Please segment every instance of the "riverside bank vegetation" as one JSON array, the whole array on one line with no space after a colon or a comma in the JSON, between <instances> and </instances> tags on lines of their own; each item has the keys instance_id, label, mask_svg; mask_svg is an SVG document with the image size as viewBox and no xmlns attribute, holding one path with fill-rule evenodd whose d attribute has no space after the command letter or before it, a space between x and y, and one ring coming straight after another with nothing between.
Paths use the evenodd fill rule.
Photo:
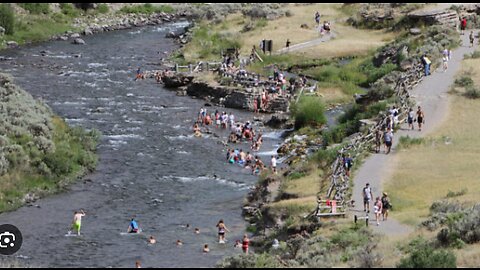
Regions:
<instances>
[{"instance_id":1,"label":"riverside bank vegetation","mask_svg":"<svg viewBox=\"0 0 480 270\"><path fill-rule=\"evenodd\" d=\"M97 164L96 147L100 134L95 130L86 131L79 127L71 128L59 117L54 114L48 106L37 100L14 84L13 78L9 75L0 72L0 212L13 210L25 204L33 203L38 198L61 190L74 180L94 170Z\"/></svg>"}]
</instances>

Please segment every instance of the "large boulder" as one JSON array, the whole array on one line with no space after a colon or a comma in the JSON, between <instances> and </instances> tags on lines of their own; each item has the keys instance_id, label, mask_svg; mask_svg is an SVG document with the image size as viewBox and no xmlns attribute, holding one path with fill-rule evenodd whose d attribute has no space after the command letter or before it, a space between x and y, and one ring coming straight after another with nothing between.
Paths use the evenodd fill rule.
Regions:
<instances>
[{"instance_id":1,"label":"large boulder","mask_svg":"<svg viewBox=\"0 0 480 270\"><path fill-rule=\"evenodd\" d=\"M172 75L163 77L164 86L167 88L176 88L189 85L193 80L194 77L192 76L186 76L182 74L176 74Z\"/></svg>"},{"instance_id":2,"label":"large boulder","mask_svg":"<svg viewBox=\"0 0 480 270\"><path fill-rule=\"evenodd\" d=\"M178 36L172 31L168 32L165 36L165 38L175 38Z\"/></svg>"},{"instance_id":3,"label":"large boulder","mask_svg":"<svg viewBox=\"0 0 480 270\"><path fill-rule=\"evenodd\" d=\"M8 46L6 47L13 48L18 47L18 43L14 41L7 41L6 45Z\"/></svg>"},{"instance_id":4,"label":"large boulder","mask_svg":"<svg viewBox=\"0 0 480 270\"><path fill-rule=\"evenodd\" d=\"M5 33L5 28L1 27L0 28L0 36L4 35Z\"/></svg>"},{"instance_id":5,"label":"large boulder","mask_svg":"<svg viewBox=\"0 0 480 270\"><path fill-rule=\"evenodd\" d=\"M287 122L289 119L288 115L284 114L274 114L269 120L264 123L267 126L274 128L280 128L284 126Z\"/></svg>"},{"instance_id":6,"label":"large boulder","mask_svg":"<svg viewBox=\"0 0 480 270\"><path fill-rule=\"evenodd\" d=\"M84 35L93 35L93 32L91 28L87 27L83 32Z\"/></svg>"},{"instance_id":7,"label":"large boulder","mask_svg":"<svg viewBox=\"0 0 480 270\"><path fill-rule=\"evenodd\" d=\"M78 33L74 33L70 35L70 38L73 39L80 38L80 34Z\"/></svg>"},{"instance_id":8,"label":"large boulder","mask_svg":"<svg viewBox=\"0 0 480 270\"><path fill-rule=\"evenodd\" d=\"M84 40L80 38L76 38L72 43L75 44L84 45L85 43L85 41Z\"/></svg>"}]
</instances>

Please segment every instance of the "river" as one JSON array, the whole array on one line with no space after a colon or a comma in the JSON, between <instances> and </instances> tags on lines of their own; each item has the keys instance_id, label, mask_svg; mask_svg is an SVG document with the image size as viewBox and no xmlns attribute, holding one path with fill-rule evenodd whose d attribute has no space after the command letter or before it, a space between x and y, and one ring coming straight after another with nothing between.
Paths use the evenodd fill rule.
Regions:
<instances>
[{"instance_id":1,"label":"river","mask_svg":"<svg viewBox=\"0 0 480 270\"><path fill-rule=\"evenodd\" d=\"M206 102L188 97L175 96L175 92L166 90L152 79L133 81L137 67L156 69L148 64L157 62L176 46L172 39L164 39L165 32L186 26L185 21L170 24L118 31L83 37L87 45L74 45L67 41L53 41L0 52L0 56L11 60L0 61L1 70L14 76L17 84L37 98L41 99L70 124L100 130L103 134L98 148L99 162L96 171L69 187L66 192L35 201L36 206L26 206L12 212L0 214L0 224L9 223L18 227L23 235L23 247L13 256L30 265L48 267L133 267L138 259L144 267L211 267L224 256L242 252L233 248L234 241L243 235L246 224L241 216L241 207L248 190L257 182L257 177L237 166L225 163L225 147L219 142L227 136L226 132L215 131L220 137L194 138L190 129L199 110ZM269 155L281 142L278 132L258 126L265 134L262 159L269 165ZM84 208L87 214L82 221L82 237L65 237L73 216L73 210ZM222 218L232 232L227 235L228 242L224 246L216 243L216 223ZM144 231L144 235L126 236L119 234L127 229L130 219L134 215ZM230 109L226 110L236 115L237 120L245 121L253 118L251 113ZM151 235L156 236L157 244L148 246L145 239ZM202 248L205 243L209 244L211 252L203 255ZM200 227L201 234L193 234L193 227ZM184 246L175 246L178 238L184 242ZM181 226L187 223L192 226L188 229ZM238 147L248 149L247 143ZM217 107L206 107L211 111Z\"/></svg>"}]
</instances>

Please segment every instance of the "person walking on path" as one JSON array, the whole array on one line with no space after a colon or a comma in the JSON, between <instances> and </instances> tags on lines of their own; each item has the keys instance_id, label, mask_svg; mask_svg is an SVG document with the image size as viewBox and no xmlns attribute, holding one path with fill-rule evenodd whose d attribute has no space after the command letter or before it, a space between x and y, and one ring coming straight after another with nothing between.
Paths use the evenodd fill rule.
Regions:
<instances>
[{"instance_id":1,"label":"person walking on path","mask_svg":"<svg viewBox=\"0 0 480 270\"><path fill-rule=\"evenodd\" d=\"M366 185L363 189L362 196L363 194L364 202L364 212L365 212L369 213L370 211L369 205L371 200L372 200L373 196L369 183L366 183Z\"/></svg>"},{"instance_id":2,"label":"person walking on path","mask_svg":"<svg viewBox=\"0 0 480 270\"><path fill-rule=\"evenodd\" d=\"M443 72L447 72L446 71L448 68L448 56L443 56L442 60L443 64Z\"/></svg>"},{"instance_id":3,"label":"person walking on path","mask_svg":"<svg viewBox=\"0 0 480 270\"><path fill-rule=\"evenodd\" d=\"M382 204L382 213L383 221L386 221L388 217L389 209L391 209L392 204L391 206L390 200L387 193L385 192L383 192L381 200Z\"/></svg>"},{"instance_id":4,"label":"person walking on path","mask_svg":"<svg viewBox=\"0 0 480 270\"><path fill-rule=\"evenodd\" d=\"M286 47L288 51L291 43L289 39L287 39L286 43Z\"/></svg>"},{"instance_id":5,"label":"person walking on path","mask_svg":"<svg viewBox=\"0 0 480 270\"><path fill-rule=\"evenodd\" d=\"M386 150L386 154L389 154L391 150L391 147L393 143L393 133L391 129L389 128L388 128L384 135Z\"/></svg>"},{"instance_id":6,"label":"person walking on path","mask_svg":"<svg viewBox=\"0 0 480 270\"><path fill-rule=\"evenodd\" d=\"M350 176L350 169L352 168L353 164L353 159L352 159L350 154L347 154L345 158L344 156L344 163L346 174L349 178Z\"/></svg>"},{"instance_id":7,"label":"person walking on path","mask_svg":"<svg viewBox=\"0 0 480 270\"><path fill-rule=\"evenodd\" d=\"M463 19L461 21L461 28L460 26L461 30L461 35L463 35L465 31L467 23L467 21L465 17L463 17Z\"/></svg>"},{"instance_id":8,"label":"person walking on path","mask_svg":"<svg viewBox=\"0 0 480 270\"><path fill-rule=\"evenodd\" d=\"M319 26L320 22L320 13L317 11L316 10L315 17L315 21L317 25L317 28Z\"/></svg>"},{"instance_id":9,"label":"person walking on path","mask_svg":"<svg viewBox=\"0 0 480 270\"><path fill-rule=\"evenodd\" d=\"M408 124L408 128L412 130L414 130L414 124L413 126L414 118L414 112L412 108L410 108L408 114L407 122Z\"/></svg>"},{"instance_id":10,"label":"person walking on path","mask_svg":"<svg viewBox=\"0 0 480 270\"><path fill-rule=\"evenodd\" d=\"M421 131L422 125L425 121L424 116L424 112L422 110L420 106L418 106L417 115L417 119L419 131Z\"/></svg>"},{"instance_id":11,"label":"person walking on path","mask_svg":"<svg viewBox=\"0 0 480 270\"><path fill-rule=\"evenodd\" d=\"M377 227L378 226L380 225L379 223L380 215L382 214L383 208L382 202L380 198L381 197L377 197L375 202L374 205L374 210L376 222Z\"/></svg>"},{"instance_id":12,"label":"person walking on path","mask_svg":"<svg viewBox=\"0 0 480 270\"><path fill-rule=\"evenodd\" d=\"M430 70L431 60L428 58L426 52L422 57L421 59L423 64L424 64L425 76L431 75Z\"/></svg>"},{"instance_id":13,"label":"person walking on path","mask_svg":"<svg viewBox=\"0 0 480 270\"><path fill-rule=\"evenodd\" d=\"M474 35L473 31L471 31L469 36L470 42L470 47L473 47L474 43Z\"/></svg>"}]
</instances>

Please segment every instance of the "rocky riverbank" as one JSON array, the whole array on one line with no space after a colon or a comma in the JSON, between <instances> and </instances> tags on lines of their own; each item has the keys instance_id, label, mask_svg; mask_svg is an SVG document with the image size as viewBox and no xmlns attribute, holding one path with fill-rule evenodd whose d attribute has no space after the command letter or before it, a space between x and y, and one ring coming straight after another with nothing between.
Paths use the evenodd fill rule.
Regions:
<instances>
[{"instance_id":1,"label":"rocky riverbank","mask_svg":"<svg viewBox=\"0 0 480 270\"><path fill-rule=\"evenodd\" d=\"M86 44L80 37L83 35L93 35L93 34L117 30L130 29L134 27L139 27L155 25L171 22L186 16L185 13L166 14L168 13L154 13L149 15L141 14L122 14L98 16L90 16L83 18L78 18L74 20L74 27L83 30L75 32L68 32L64 34L53 36L51 40L65 40L72 39L74 44Z\"/></svg>"}]
</instances>

